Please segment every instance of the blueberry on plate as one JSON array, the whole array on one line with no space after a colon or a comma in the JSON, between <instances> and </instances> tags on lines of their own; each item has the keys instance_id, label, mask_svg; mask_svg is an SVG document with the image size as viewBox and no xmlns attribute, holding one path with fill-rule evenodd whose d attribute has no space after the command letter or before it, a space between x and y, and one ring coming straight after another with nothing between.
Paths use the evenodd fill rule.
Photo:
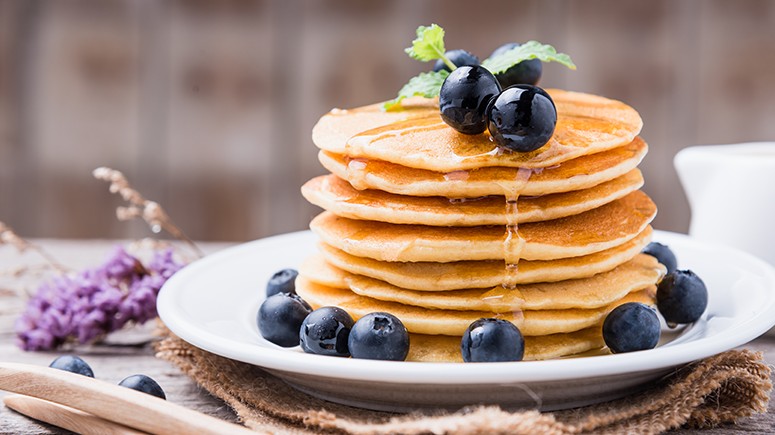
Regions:
<instances>
[{"instance_id":1,"label":"blueberry on plate","mask_svg":"<svg viewBox=\"0 0 775 435\"><path fill-rule=\"evenodd\" d=\"M288 293L295 294L295 280L298 274L298 271L294 269L288 268L289 269L284 269L277 272L271 277L267 283L266 290L266 296L269 297L279 293Z\"/></svg>"},{"instance_id":2,"label":"blueberry on plate","mask_svg":"<svg viewBox=\"0 0 775 435\"><path fill-rule=\"evenodd\" d=\"M84 360L77 356L71 355L64 355L55 359L49 366L49 367L74 373L94 378L94 374L91 368Z\"/></svg>"},{"instance_id":3,"label":"blueberry on plate","mask_svg":"<svg viewBox=\"0 0 775 435\"><path fill-rule=\"evenodd\" d=\"M348 345L349 334L354 324L352 317L345 311L337 307L322 307L311 312L303 321L297 335L303 350L308 353L331 356L340 356L345 357L350 356Z\"/></svg>"},{"instance_id":4,"label":"blueberry on plate","mask_svg":"<svg viewBox=\"0 0 775 435\"><path fill-rule=\"evenodd\" d=\"M657 307L668 324L681 324L692 323L699 319L708 306L708 293L705 284L696 274L689 270L678 270L665 276L658 286L657 293Z\"/></svg>"},{"instance_id":5,"label":"blueberry on plate","mask_svg":"<svg viewBox=\"0 0 775 435\"><path fill-rule=\"evenodd\" d=\"M656 312L653 308L641 303L631 302L620 305L610 312L603 323L603 337L606 344L613 353L622 353L652 349L658 344L661 332L660 322Z\"/></svg>"},{"instance_id":6,"label":"blueberry on plate","mask_svg":"<svg viewBox=\"0 0 775 435\"><path fill-rule=\"evenodd\" d=\"M461 341L461 351L464 362L494 362L519 361L523 359L525 343L522 335L518 328L512 323L502 319L490 318L483 318L473 322L465 331Z\"/></svg>"},{"instance_id":7,"label":"blueberry on plate","mask_svg":"<svg viewBox=\"0 0 775 435\"><path fill-rule=\"evenodd\" d=\"M557 112L552 99L543 89L530 85L516 85L505 90L493 100L487 110L488 128L493 140L500 146L513 151L522 152L529 152L539 149L547 143L554 132L557 120Z\"/></svg>"},{"instance_id":8,"label":"blueberry on plate","mask_svg":"<svg viewBox=\"0 0 775 435\"><path fill-rule=\"evenodd\" d=\"M666 268L668 274L677 271L677 260L675 255L669 247L657 242L651 242L641 251L645 254L651 255L657 259L659 263L663 264Z\"/></svg>"},{"instance_id":9,"label":"blueberry on plate","mask_svg":"<svg viewBox=\"0 0 775 435\"><path fill-rule=\"evenodd\" d=\"M487 127L487 120L486 109L492 98L499 94L501 90L497 80L488 70L480 66L462 66L450 73L441 86L439 98L440 112L442 119L446 123L459 132L472 135L484 132Z\"/></svg>"},{"instance_id":10,"label":"blueberry on plate","mask_svg":"<svg viewBox=\"0 0 775 435\"><path fill-rule=\"evenodd\" d=\"M476 56L465 50L459 49L446 51L445 55L456 67L467 66L476 66L480 65L480 61ZM432 71L437 72L443 70L450 71L449 67L445 64L443 60L439 59L436 62Z\"/></svg>"},{"instance_id":11,"label":"blueberry on plate","mask_svg":"<svg viewBox=\"0 0 775 435\"><path fill-rule=\"evenodd\" d=\"M409 350L409 334L402 322L392 314L381 312L366 314L358 320L351 329L348 341L348 348L353 358L400 361L406 360Z\"/></svg>"},{"instance_id":12,"label":"blueberry on plate","mask_svg":"<svg viewBox=\"0 0 775 435\"><path fill-rule=\"evenodd\" d=\"M538 59L529 59L521 62L511 67L504 72L496 75L501 87L505 89L510 86L518 84L526 84L533 85L537 84L541 77L542 73L542 62ZM497 48L489 57L492 58L519 46L521 44L515 43L507 43Z\"/></svg>"},{"instance_id":13,"label":"blueberry on plate","mask_svg":"<svg viewBox=\"0 0 775 435\"><path fill-rule=\"evenodd\" d=\"M257 321L261 336L273 343L283 347L292 347L299 344L299 330L305 318L313 309L298 295L287 293L279 293L269 297L262 303L257 316Z\"/></svg>"},{"instance_id":14,"label":"blueberry on plate","mask_svg":"<svg viewBox=\"0 0 775 435\"><path fill-rule=\"evenodd\" d=\"M123 379L118 385L152 395L162 399L166 400L166 396L163 390L156 381L146 375L136 374Z\"/></svg>"}]
</instances>

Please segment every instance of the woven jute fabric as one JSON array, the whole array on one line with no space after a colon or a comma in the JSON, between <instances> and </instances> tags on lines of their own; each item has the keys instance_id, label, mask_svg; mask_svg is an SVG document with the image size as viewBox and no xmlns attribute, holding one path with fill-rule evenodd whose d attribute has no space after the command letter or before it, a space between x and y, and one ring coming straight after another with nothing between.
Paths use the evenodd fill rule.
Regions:
<instances>
[{"instance_id":1,"label":"woven jute fabric","mask_svg":"<svg viewBox=\"0 0 775 435\"><path fill-rule=\"evenodd\" d=\"M205 389L228 404L246 426L258 432L283 434L336 433L361 434L583 434L620 434L624 433L655 434L683 426L705 428L732 422L752 414L766 412L771 388L770 370L759 353L743 350L729 351L683 367L645 391L626 398L602 404L566 411L547 413L530 410L510 412L495 406L473 406L454 412L441 411L435 412L424 411L411 414L396 414L363 410L320 400L295 390L277 378L255 366L223 358L192 346L167 331L163 331L162 340L156 343L157 356L174 364Z\"/></svg>"}]
</instances>

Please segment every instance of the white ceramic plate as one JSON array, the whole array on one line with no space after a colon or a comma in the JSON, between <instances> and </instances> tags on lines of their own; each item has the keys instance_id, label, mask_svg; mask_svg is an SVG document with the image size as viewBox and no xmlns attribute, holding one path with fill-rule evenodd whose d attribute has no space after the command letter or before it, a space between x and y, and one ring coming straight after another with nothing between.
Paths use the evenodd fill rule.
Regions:
<instances>
[{"instance_id":1,"label":"white ceramic plate","mask_svg":"<svg viewBox=\"0 0 775 435\"><path fill-rule=\"evenodd\" d=\"M705 281L709 291L709 307L702 319L693 325L674 331L664 330L662 342L656 349L626 354L589 356L545 361L471 364L455 363L413 363L349 359L305 354L299 348L285 349L268 342L261 337L255 321L257 311L264 298L265 283L274 272L285 267L298 267L306 256L315 250L316 238L309 232L297 232L254 241L215 253L186 267L171 278L162 289L158 301L158 311L165 324L182 339L209 352L262 367L280 377L293 387L331 401L378 410L405 411L420 407L456 408L477 403L499 404L506 407L537 407L543 410L562 409L610 400L631 393L670 372L678 366L742 345L762 334L775 324L775 272L771 266L750 255L734 249L695 241L684 235L657 231L654 239L669 245L677 255L680 269L691 269Z\"/></svg>"}]
</instances>

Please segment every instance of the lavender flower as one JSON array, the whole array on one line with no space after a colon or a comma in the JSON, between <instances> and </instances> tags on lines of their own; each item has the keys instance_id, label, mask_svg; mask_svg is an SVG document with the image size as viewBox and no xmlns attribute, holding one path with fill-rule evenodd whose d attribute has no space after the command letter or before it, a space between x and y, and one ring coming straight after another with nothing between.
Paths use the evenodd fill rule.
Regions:
<instances>
[{"instance_id":1,"label":"lavender flower","mask_svg":"<svg viewBox=\"0 0 775 435\"><path fill-rule=\"evenodd\" d=\"M126 252L122 247L118 247L103 265L95 269L86 270L74 275L63 275L43 284L29 301L25 311L15 324L18 346L25 350L48 350L56 348L67 342L87 343L132 323L141 324L156 317L156 298L161 286L184 265L175 259L172 249L156 251L150 262L145 266L136 258Z\"/></svg>"}]
</instances>

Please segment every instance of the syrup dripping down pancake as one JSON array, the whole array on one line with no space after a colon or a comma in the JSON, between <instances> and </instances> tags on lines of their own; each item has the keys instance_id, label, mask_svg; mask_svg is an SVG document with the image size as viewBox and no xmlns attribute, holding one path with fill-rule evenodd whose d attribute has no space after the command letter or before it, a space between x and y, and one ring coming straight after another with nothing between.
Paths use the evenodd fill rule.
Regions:
<instances>
[{"instance_id":1,"label":"syrup dripping down pancake","mask_svg":"<svg viewBox=\"0 0 775 435\"><path fill-rule=\"evenodd\" d=\"M515 177L516 169L508 167L485 167L474 170L458 170L446 173L411 168L378 160L359 159L351 160L348 156L321 152L319 158L321 164L335 175L349 182L359 190L374 189L401 195L416 196L442 196L450 198L468 198L492 195L503 195L503 190L513 190L516 184ZM635 169L648 151L647 144L640 138L635 138L632 142L620 147L570 160L558 165L534 171L521 194L532 196L582 190L611 180Z\"/></svg>"},{"instance_id":2,"label":"syrup dripping down pancake","mask_svg":"<svg viewBox=\"0 0 775 435\"><path fill-rule=\"evenodd\" d=\"M420 262L424 261L441 262L504 259L504 226L454 227L441 227L418 225L399 225L380 222L350 219L337 216L330 212L325 212L314 218L309 227L326 243L355 256L371 258L382 261ZM548 221L523 224L519 226L520 236L527 242L519 257L528 260L549 260L586 255L612 248L630 240L642 232L655 216L656 207L647 195L640 191L635 191L622 198L580 214Z\"/></svg>"},{"instance_id":3,"label":"syrup dripping down pancake","mask_svg":"<svg viewBox=\"0 0 775 435\"><path fill-rule=\"evenodd\" d=\"M320 285L300 276L296 279L296 292L314 309L326 306L337 306L348 312L355 320L369 313L376 312L388 312L399 318L409 332L434 335L444 335L461 336L471 323L481 318L500 318L511 322L518 327L524 336L533 336L572 332L590 327L603 321L606 315L617 306L629 302L640 302L654 305L655 287L633 292L618 300L604 307L592 309L532 310L498 313L483 311L460 311L431 309L378 300L358 295L347 289L336 288Z\"/></svg>"},{"instance_id":4,"label":"syrup dripping down pancake","mask_svg":"<svg viewBox=\"0 0 775 435\"><path fill-rule=\"evenodd\" d=\"M461 261L444 263L430 262L385 262L372 259L354 256L321 242L319 246L322 256L331 264L348 272L381 280L406 289L430 291L442 291L458 289L489 288L501 285L504 281L505 268L502 260L484 261ZM643 232L628 242L610 249L585 256L546 261L520 261L516 285L540 282L553 282L588 277L611 270L638 255L651 240L652 228L648 226Z\"/></svg>"},{"instance_id":5,"label":"syrup dripping down pancake","mask_svg":"<svg viewBox=\"0 0 775 435\"><path fill-rule=\"evenodd\" d=\"M549 283L522 284L511 290L498 286L491 288L458 290L434 292L403 289L379 280L349 273L329 264L320 256L309 257L300 268L300 274L310 281L329 287L346 288L357 294L375 299L432 309L489 311L499 313L521 310L553 310L574 308L587 309L603 307L634 291L650 286L659 281L665 273L665 269L654 257L640 253L633 259L618 266L612 270L589 277Z\"/></svg>"},{"instance_id":6,"label":"syrup dripping down pancake","mask_svg":"<svg viewBox=\"0 0 775 435\"><path fill-rule=\"evenodd\" d=\"M434 226L464 226L505 225L507 220L504 211L505 197L493 196L464 200L451 200L445 197L418 197L397 195L378 190L356 190L347 182L333 175L317 177L307 182L302 188L303 195L310 202L341 217L399 224L414 224ZM574 215L596 208L623 197L643 186L643 179L639 169L634 169L624 175L584 190L538 196L518 197L518 223L545 221Z\"/></svg>"}]
</instances>

